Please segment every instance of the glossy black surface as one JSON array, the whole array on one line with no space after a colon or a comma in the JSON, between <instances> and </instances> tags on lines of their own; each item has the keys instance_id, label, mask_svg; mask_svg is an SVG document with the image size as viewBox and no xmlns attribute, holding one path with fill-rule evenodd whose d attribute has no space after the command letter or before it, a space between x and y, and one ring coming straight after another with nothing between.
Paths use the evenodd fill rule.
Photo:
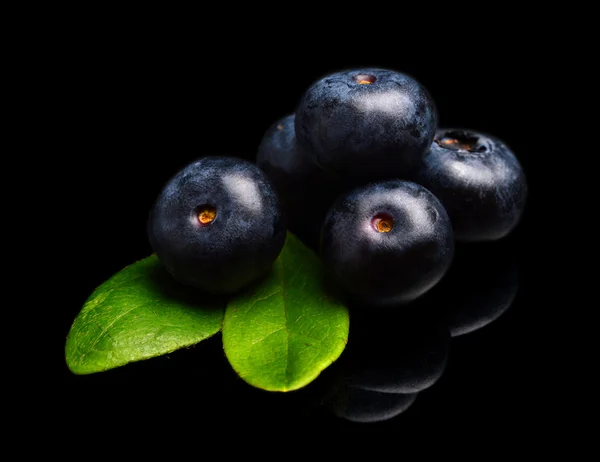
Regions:
<instances>
[{"instance_id":1,"label":"glossy black surface","mask_svg":"<svg viewBox=\"0 0 600 462\"><path fill-rule=\"evenodd\" d=\"M451 268L439 285L427 294L425 301L431 305L435 306L440 317L448 328L452 337L468 334L484 327L500 317L512 304L518 292L519 282L519 274L517 260L514 250L509 244L500 242L493 244L457 244Z\"/></svg>"},{"instance_id":2,"label":"glossy black surface","mask_svg":"<svg viewBox=\"0 0 600 462\"><path fill-rule=\"evenodd\" d=\"M366 185L338 198L329 211L323 226L320 253L324 264L334 280L349 296L371 306L394 306L411 301L428 291L442 278L451 263L454 249L454 238L447 213L436 197L420 185L403 180L390 180Z\"/></svg>"},{"instance_id":3,"label":"glossy black surface","mask_svg":"<svg viewBox=\"0 0 600 462\"><path fill-rule=\"evenodd\" d=\"M527 195L527 184L524 173L518 159L505 143L495 137L471 130L441 129L436 132L435 139L428 153L424 158L420 167L416 169L415 180L429 189L440 199L449 214L457 240L470 241L487 241L500 239L510 233L518 224L524 209Z\"/></svg>"},{"instance_id":4,"label":"glossy black surface","mask_svg":"<svg viewBox=\"0 0 600 462\"><path fill-rule=\"evenodd\" d=\"M355 423L373 423L385 421L393 418L404 412L415 402L417 394L404 394L384 393L357 388L347 387L339 392L336 396L329 404L332 411L337 417L342 418Z\"/></svg>"},{"instance_id":5,"label":"glossy black surface","mask_svg":"<svg viewBox=\"0 0 600 462\"><path fill-rule=\"evenodd\" d=\"M361 307L352 307L352 334L340 365L345 365L344 384L351 387L386 393L398 393L409 394L421 392L436 383L442 375L448 360L450 341L450 335L446 324L436 316L430 305L426 307L415 305L396 309L381 310L376 314Z\"/></svg>"},{"instance_id":6,"label":"glossy black surface","mask_svg":"<svg viewBox=\"0 0 600 462\"><path fill-rule=\"evenodd\" d=\"M148 221L148 237L153 250L171 274L180 282L209 292L232 293L246 286L266 273L279 254L285 241L286 225L275 189L264 173L252 163L235 157L206 156L188 165L169 180L163 188L151 209ZM200 221L199 216L206 209L213 214L206 217L206 225Z\"/></svg>"},{"instance_id":7,"label":"glossy black surface","mask_svg":"<svg viewBox=\"0 0 600 462\"><path fill-rule=\"evenodd\" d=\"M527 309L525 305L513 307L511 302L518 299L518 280L514 278L515 266L510 256L498 263L491 257L511 254L509 245L481 244L477 251L458 249L456 263L448 274L448 283L460 279L482 282L470 296L442 285L402 310L381 310L376 316L355 306L351 308L351 330L348 345L341 357L312 383L298 391L287 393L266 392L252 387L236 376L223 354L220 334L189 349L89 376L69 376L66 384L73 393L96 394L94 401L102 404L104 413L125 416L131 411L160 415L201 415L202 419L258 425L262 428L304 428L308 426L336 431L377 429L394 430L427 423L428 416L442 416L461 411L463 405L469 409L478 402L486 411L500 398L479 395L473 387L483 386L490 379L507 391L518 377L502 375L509 369L506 360L515 356L506 348L507 338L523 313L510 311ZM498 293L510 293L510 303L504 299L498 309ZM481 275L472 280L473 268L477 268ZM451 340L450 331L461 336Z\"/></svg>"}]
</instances>

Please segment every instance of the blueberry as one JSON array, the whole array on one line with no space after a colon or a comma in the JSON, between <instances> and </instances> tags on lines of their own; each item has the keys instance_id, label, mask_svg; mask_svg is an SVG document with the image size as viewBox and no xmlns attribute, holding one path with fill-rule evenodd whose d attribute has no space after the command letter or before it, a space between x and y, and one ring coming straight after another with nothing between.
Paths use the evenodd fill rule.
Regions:
<instances>
[{"instance_id":1,"label":"blueberry","mask_svg":"<svg viewBox=\"0 0 600 462\"><path fill-rule=\"evenodd\" d=\"M338 72L327 76L316 82L306 91L297 109L295 125L298 139L324 170L342 172L356 183L381 179L402 178L418 164L431 145L437 125L437 110L427 91L414 79L404 74L389 70L368 68Z\"/></svg>"},{"instance_id":2,"label":"blueberry","mask_svg":"<svg viewBox=\"0 0 600 462\"><path fill-rule=\"evenodd\" d=\"M270 126L264 135L258 149L256 163L270 178L277 190L284 208L303 201L298 198L307 190L306 179L319 174L320 170L308 155L297 145L294 127L295 114L291 114L280 119Z\"/></svg>"},{"instance_id":3,"label":"blueberry","mask_svg":"<svg viewBox=\"0 0 600 462\"><path fill-rule=\"evenodd\" d=\"M210 292L229 293L239 290L267 272L283 247L286 228L276 191L264 173L252 163L232 157L205 157L183 168L168 182L160 193L150 213L148 224L148 234L151 245L160 260L177 281Z\"/></svg>"},{"instance_id":4,"label":"blueberry","mask_svg":"<svg viewBox=\"0 0 600 462\"><path fill-rule=\"evenodd\" d=\"M438 199L430 192L418 184L401 180L390 180L363 186L337 199L326 217L322 232L321 251L324 263L341 288L351 297L370 305L381 306L392 306L413 300L428 291L443 277L451 262L454 249L453 233L448 215Z\"/></svg>"},{"instance_id":5,"label":"blueberry","mask_svg":"<svg viewBox=\"0 0 600 462\"><path fill-rule=\"evenodd\" d=\"M259 146L256 161L258 166L265 172L276 188L280 198L283 209L286 215L288 227L306 244L315 249L317 248L321 227L328 210L334 200L341 192L340 183L317 166L307 152L297 144L294 125L295 116L291 114L280 119L270 126L264 135Z\"/></svg>"},{"instance_id":6,"label":"blueberry","mask_svg":"<svg viewBox=\"0 0 600 462\"><path fill-rule=\"evenodd\" d=\"M444 205L451 219L456 239L466 241L489 241L504 237L518 224L524 208L527 192L526 179L520 164L509 148L499 140L491 136L468 130L448 129L438 131L430 150L416 174L415 180L432 191Z\"/></svg>"}]
</instances>

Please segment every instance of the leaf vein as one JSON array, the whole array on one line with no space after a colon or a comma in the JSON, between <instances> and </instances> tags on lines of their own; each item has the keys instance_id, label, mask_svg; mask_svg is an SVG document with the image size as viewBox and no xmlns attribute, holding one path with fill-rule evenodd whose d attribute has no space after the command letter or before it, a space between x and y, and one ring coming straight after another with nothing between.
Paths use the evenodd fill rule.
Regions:
<instances>
[{"instance_id":1,"label":"leaf vein","mask_svg":"<svg viewBox=\"0 0 600 462\"><path fill-rule=\"evenodd\" d=\"M108 329L110 329L119 319L128 314L139 307L140 306L136 304L131 308L123 312L117 316L108 324L103 328L102 328L101 332L94 343L94 344L89 348L94 349L103 337L108 335Z\"/></svg>"},{"instance_id":2,"label":"leaf vein","mask_svg":"<svg viewBox=\"0 0 600 462\"><path fill-rule=\"evenodd\" d=\"M290 332L288 324L288 311L286 303L285 294L286 283L285 282L285 276L284 265L285 264L281 263L281 286L282 302L284 314L284 327L286 331L287 336L285 345L286 345L285 359L284 378L285 385L288 386L289 384L289 380L288 376L289 372L289 352L290 336Z\"/></svg>"},{"instance_id":3,"label":"leaf vein","mask_svg":"<svg viewBox=\"0 0 600 462\"><path fill-rule=\"evenodd\" d=\"M246 308L246 312L250 311L258 302L266 300L279 293L282 292L282 288L278 288L276 291L263 297L256 299L252 302L248 308Z\"/></svg>"},{"instance_id":4,"label":"leaf vein","mask_svg":"<svg viewBox=\"0 0 600 462\"><path fill-rule=\"evenodd\" d=\"M285 327L285 326L282 327L277 329L271 332L262 338L252 342L251 344L252 346L262 342L267 338L272 335L286 328Z\"/></svg>"}]
</instances>

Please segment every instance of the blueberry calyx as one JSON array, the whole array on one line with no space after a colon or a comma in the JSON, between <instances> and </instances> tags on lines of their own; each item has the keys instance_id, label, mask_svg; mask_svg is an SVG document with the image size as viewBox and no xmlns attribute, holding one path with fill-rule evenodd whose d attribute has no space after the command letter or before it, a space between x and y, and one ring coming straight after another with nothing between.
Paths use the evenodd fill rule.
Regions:
<instances>
[{"instance_id":1,"label":"blueberry calyx","mask_svg":"<svg viewBox=\"0 0 600 462\"><path fill-rule=\"evenodd\" d=\"M217 214L217 209L211 205L205 204L196 208L196 212L195 214L197 218L200 225L205 226L209 225L215 221Z\"/></svg>"},{"instance_id":2,"label":"blueberry calyx","mask_svg":"<svg viewBox=\"0 0 600 462\"><path fill-rule=\"evenodd\" d=\"M475 153L482 153L489 150L488 142L484 138L462 131L446 131L440 136L436 136L433 141L442 148L454 151L459 151Z\"/></svg>"},{"instance_id":3,"label":"blueberry calyx","mask_svg":"<svg viewBox=\"0 0 600 462\"><path fill-rule=\"evenodd\" d=\"M392 216L388 214L384 213L378 213L372 218L371 223L374 230L379 233L388 233L393 229L394 225L394 220Z\"/></svg>"},{"instance_id":4,"label":"blueberry calyx","mask_svg":"<svg viewBox=\"0 0 600 462\"><path fill-rule=\"evenodd\" d=\"M369 74L358 74L353 77L353 80L359 84L364 85L369 85L375 83L377 79L376 76Z\"/></svg>"}]
</instances>

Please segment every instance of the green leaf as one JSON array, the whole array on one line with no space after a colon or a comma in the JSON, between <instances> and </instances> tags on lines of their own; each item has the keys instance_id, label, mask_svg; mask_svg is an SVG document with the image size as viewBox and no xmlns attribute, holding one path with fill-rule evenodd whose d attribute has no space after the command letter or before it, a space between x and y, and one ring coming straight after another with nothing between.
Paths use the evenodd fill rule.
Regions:
<instances>
[{"instance_id":1,"label":"green leaf","mask_svg":"<svg viewBox=\"0 0 600 462\"><path fill-rule=\"evenodd\" d=\"M67 338L65 351L67 365L74 374L89 374L103 371L137 361L165 354L197 343L220 331L225 305L225 301L177 284L156 257L152 255L123 269L97 288L88 299L73 324Z\"/></svg>"},{"instance_id":2,"label":"green leaf","mask_svg":"<svg viewBox=\"0 0 600 462\"><path fill-rule=\"evenodd\" d=\"M288 233L286 243L271 272L265 279L245 293L230 300L226 310L223 325L223 340L225 353L231 365L241 378L253 386L271 391L289 391L301 388L313 380L327 367L341 355L347 343L349 328L349 316L347 308L325 291L321 263L317 256L294 236Z\"/></svg>"}]
</instances>

